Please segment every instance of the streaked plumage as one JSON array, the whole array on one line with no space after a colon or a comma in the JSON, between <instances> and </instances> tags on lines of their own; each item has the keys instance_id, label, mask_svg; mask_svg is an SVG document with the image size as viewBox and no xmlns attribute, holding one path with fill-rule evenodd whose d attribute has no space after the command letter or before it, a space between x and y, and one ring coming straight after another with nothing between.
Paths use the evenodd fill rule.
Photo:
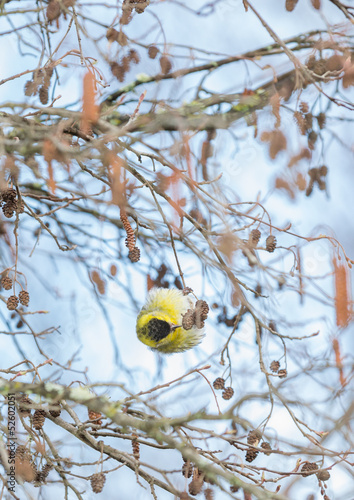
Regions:
<instances>
[{"instance_id":1,"label":"streaked plumage","mask_svg":"<svg viewBox=\"0 0 354 500\"><path fill-rule=\"evenodd\" d=\"M139 340L154 350L164 353L169 353L182 352L194 347L200 343L204 335L204 329L199 329L195 326L189 330L182 329L182 316L189 309L194 307L194 302L189 296L185 295L177 289L153 288L149 293L145 304L138 315L136 329Z\"/></svg>"}]
</instances>

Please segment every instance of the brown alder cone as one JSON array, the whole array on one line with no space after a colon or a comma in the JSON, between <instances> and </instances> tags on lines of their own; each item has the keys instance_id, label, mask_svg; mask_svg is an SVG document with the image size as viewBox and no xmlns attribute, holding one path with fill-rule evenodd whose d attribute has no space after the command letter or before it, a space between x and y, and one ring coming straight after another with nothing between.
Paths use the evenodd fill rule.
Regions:
<instances>
[{"instance_id":1,"label":"brown alder cone","mask_svg":"<svg viewBox=\"0 0 354 500\"><path fill-rule=\"evenodd\" d=\"M92 491L95 493L100 493L103 489L105 482L106 478L104 473L100 472L102 473L97 473L92 475L90 480Z\"/></svg>"},{"instance_id":2,"label":"brown alder cone","mask_svg":"<svg viewBox=\"0 0 354 500\"><path fill-rule=\"evenodd\" d=\"M128 59L132 62L136 64L138 64L140 61L140 57L138 53L135 49L131 49L128 54Z\"/></svg>"},{"instance_id":3,"label":"brown alder cone","mask_svg":"<svg viewBox=\"0 0 354 500\"><path fill-rule=\"evenodd\" d=\"M38 84L31 80L28 80L25 84L24 88L24 92L26 96L36 95L38 88Z\"/></svg>"},{"instance_id":4,"label":"brown alder cone","mask_svg":"<svg viewBox=\"0 0 354 500\"><path fill-rule=\"evenodd\" d=\"M277 242L276 237L272 235L269 235L266 240L266 250L271 253L275 250Z\"/></svg>"},{"instance_id":5,"label":"brown alder cone","mask_svg":"<svg viewBox=\"0 0 354 500\"><path fill-rule=\"evenodd\" d=\"M225 400L227 400L231 399L234 394L234 391L232 387L226 387L223 392L222 394L222 398Z\"/></svg>"},{"instance_id":6,"label":"brown alder cone","mask_svg":"<svg viewBox=\"0 0 354 500\"><path fill-rule=\"evenodd\" d=\"M270 365L270 370L274 373L278 372L279 368L280 368L280 364L279 361L273 360Z\"/></svg>"},{"instance_id":7,"label":"brown alder cone","mask_svg":"<svg viewBox=\"0 0 354 500\"><path fill-rule=\"evenodd\" d=\"M290 12L294 10L298 1L299 0L286 0L286 5L285 3L286 10Z\"/></svg>"},{"instance_id":8,"label":"brown alder cone","mask_svg":"<svg viewBox=\"0 0 354 500\"><path fill-rule=\"evenodd\" d=\"M188 461L185 461L182 467L182 474L185 478L189 478L192 476L193 470L193 464L191 464L190 460L186 460Z\"/></svg>"},{"instance_id":9,"label":"brown alder cone","mask_svg":"<svg viewBox=\"0 0 354 500\"><path fill-rule=\"evenodd\" d=\"M60 5L59 1L55 0L51 0L48 4L46 14L49 23L59 18L61 13Z\"/></svg>"},{"instance_id":10,"label":"brown alder cone","mask_svg":"<svg viewBox=\"0 0 354 500\"><path fill-rule=\"evenodd\" d=\"M155 59L159 51L159 49L155 46L154 45L150 45L148 49L148 57L151 59Z\"/></svg>"},{"instance_id":11,"label":"brown alder cone","mask_svg":"<svg viewBox=\"0 0 354 500\"><path fill-rule=\"evenodd\" d=\"M303 477L306 477L313 474L318 470L318 466L316 463L312 462L307 462L305 463L304 463L301 469L301 472Z\"/></svg>"},{"instance_id":12,"label":"brown alder cone","mask_svg":"<svg viewBox=\"0 0 354 500\"><path fill-rule=\"evenodd\" d=\"M259 451L257 450L252 449L248 449L246 453L246 455L245 459L247 462L251 462L255 460L255 459L259 453Z\"/></svg>"},{"instance_id":13,"label":"brown alder cone","mask_svg":"<svg viewBox=\"0 0 354 500\"><path fill-rule=\"evenodd\" d=\"M122 66L116 62L112 62L110 65L110 67L112 74L119 80L117 81L123 82L124 80L125 72Z\"/></svg>"},{"instance_id":14,"label":"brown alder cone","mask_svg":"<svg viewBox=\"0 0 354 500\"><path fill-rule=\"evenodd\" d=\"M110 29L109 27L106 33L106 37L109 42L118 41L119 33L116 29L111 27Z\"/></svg>"},{"instance_id":15,"label":"brown alder cone","mask_svg":"<svg viewBox=\"0 0 354 500\"><path fill-rule=\"evenodd\" d=\"M32 424L34 429L39 430L43 427L45 421L46 415L46 414L45 410L40 409L36 409L33 416Z\"/></svg>"},{"instance_id":16,"label":"brown alder cone","mask_svg":"<svg viewBox=\"0 0 354 500\"><path fill-rule=\"evenodd\" d=\"M102 414L98 412L96 412L92 410L88 410L88 414L89 420L94 421L94 423L98 425L102 425L102 419L101 421Z\"/></svg>"},{"instance_id":17,"label":"brown alder cone","mask_svg":"<svg viewBox=\"0 0 354 500\"><path fill-rule=\"evenodd\" d=\"M272 449L271 446L269 442L264 441L264 442L261 443L261 447L264 451L264 454L268 456L270 455L269 451L273 450Z\"/></svg>"},{"instance_id":18,"label":"brown alder cone","mask_svg":"<svg viewBox=\"0 0 354 500\"><path fill-rule=\"evenodd\" d=\"M19 299L14 294L7 299L7 309L10 310L14 310L18 307L19 303Z\"/></svg>"},{"instance_id":19,"label":"brown alder cone","mask_svg":"<svg viewBox=\"0 0 354 500\"><path fill-rule=\"evenodd\" d=\"M2 208L4 216L7 218L11 218L14 214L15 207L14 204L10 203L5 203Z\"/></svg>"},{"instance_id":20,"label":"brown alder cone","mask_svg":"<svg viewBox=\"0 0 354 500\"><path fill-rule=\"evenodd\" d=\"M9 276L5 276L1 281L1 283L2 287L6 290L10 290L12 287L13 282L12 280Z\"/></svg>"},{"instance_id":21,"label":"brown alder cone","mask_svg":"<svg viewBox=\"0 0 354 500\"><path fill-rule=\"evenodd\" d=\"M133 433L132 436L133 438L132 443L132 447L133 455L136 460L139 460L140 458L140 444L137 440L137 434Z\"/></svg>"},{"instance_id":22,"label":"brown alder cone","mask_svg":"<svg viewBox=\"0 0 354 500\"><path fill-rule=\"evenodd\" d=\"M134 263L139 261L140 259L140 250L139 248L135 246L131 251L130 250L128 256L131 261L132 262Z\"/></svg>"},{"instance_id":23,"label":"brown alder cone","mask_svg":"<svg viewBox=\"0 0 354 500\"><path fill-rule=\"evenodd\" d=\"M249 237L249 244L253 247L257 247L258 244L261 236L261 231L260 233L259 229L253 229L250 234Z\"/></svg>"},{"instance_id":24,"label":"brown alder cone","mask_svg":"<svg viewBox=\"0 0 354 500\"><path fill-rule=\"evenodd\" d=\"M294 119L298 127L301 134L304 135L306 134L307 128L307 124L305 119L303 115L300 111L295 111L293 117L294 115Z\"/></svg>"},{"instance_id":25,"label":"brown alder cone","mask_svg":"<svg viewBox=\"0 0 354 500\"><path fill-rule=\"evenodd\" d=\"M19 413L24 417L29 417L31 414L31 409L28 408L23 406L24 405L30 405L32 404L32 400L25 394L19 399Z\"/></svg>"},{"instance_id":26,"label":"brown alder cone","mask_svg":"<svg viewBox=\"0 0 354 500\"><path fill-rule=\"evenodd\" d=\"M60 416L61 412L61 407L59 402L54 402L50 404L52 405L50 406L53 408L49 410L50 415L54 418L56 418Z\"/></svg>"},{"instance_id":27,"label":"brown alder cone","mask_svg":"<svg viewBox=\"0 0 354 500\"><path fill-rule=\"evenodd\" d=\"M215 379L213 383L213 386L215 390L220 390L224 389L225 385L225 380L223 378L219 377Z\"/></svg>"},{"instance_id":28,"label":"brown alder cone","mask_svg":"<svg viewBox=\"0 0 354 500\"><path fill-rule=\"evenodd\" d=\"M24 290L20 291L20 292L18 297L21 304L25 306L28 306L30 298L28 291Z\"/></svg>"},{"instance_id":29,"label":"brown alder cone","mask_svg":"<svg viewBox=\"0 0 354 500\"><path fill-rule=\"evenodd\" d=\"M164 74L168 74L171 70L172 68L172 64L170 58L166 57L168 56L162 55L164 56L161 56L159 61L160 63L161 72Z\"/></svg>"},{"instance_id":30,"label":"brown alder cone","mask_svg":"<svg viewBox=\"0 0 354 500\"><path fill-rule=\"evenodd\" d=\"M44 105L46 105L48 103L49 97L48 87L43 85L43 86L40 87L39 92L39 96L40 102Z\"/></svg>"},{"instance_id":31,"label":"brown alder cone","mask_svg":"<svg viewBox=\"0 0 354 500\"><path fill-rule=\"evenodd\" d=\"M195 311L191 309L188 309L186 313L182 316L182 327L186 330L190 330L195 324L196 319L195 315Z\"/></svg>"},{"instance_id":32,"label":"brown alder cone","mask_svg":"<svg viewBox=\"0 0 354 500\"><path fill-rule=\"evenodd\" d=\"M260 430L256 429L250 431L247 437L247 443L254 446L258 446L258 444L262 436L262 434Z\"/></svg>"},{"instance_id":33,"label":"brown alder cone","mask_svg":"<svg viewBox=\"0 0 354 500\"><path fill-rule=\"evenodd\" d=\"M316 475L319 480L322 481L326 481L330 478L330 474L328 470L324 469L320 469L317 473Z\"/></svg>"}]
</instances>

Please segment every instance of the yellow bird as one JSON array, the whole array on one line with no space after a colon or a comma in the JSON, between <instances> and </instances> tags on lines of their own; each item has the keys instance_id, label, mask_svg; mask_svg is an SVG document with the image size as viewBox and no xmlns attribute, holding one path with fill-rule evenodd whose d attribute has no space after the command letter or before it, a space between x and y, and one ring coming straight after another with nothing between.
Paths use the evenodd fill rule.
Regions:
<instances>
[{"instance_id":1,"label":"yellow bird","mask_svg":"<svg viewBox=\"0 0 354 500\"><path fill-rule=\"evenodd\" d=\"M153 288L149 293L145 304L142 308L137 317L136 331L139 340L154 350L164 353L171 353L182 352L194 347L200 343L204 336L204 328L198 328L195 324L187 330L182 327L183 315L188 312L193 314L194 302L189 296L185 295L177 289Z\"/></svg>"}]
</instances>

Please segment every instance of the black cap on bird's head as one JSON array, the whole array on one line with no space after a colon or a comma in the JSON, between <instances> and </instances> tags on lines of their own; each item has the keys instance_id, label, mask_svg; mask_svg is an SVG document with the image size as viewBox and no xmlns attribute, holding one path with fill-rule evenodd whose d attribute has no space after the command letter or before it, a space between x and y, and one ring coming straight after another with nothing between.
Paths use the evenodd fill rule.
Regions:
<instances>
[{"instance_id":1,"label":"black cap on bird's head","mask_svg":"<svg viewBox=\"0 0 354 500\"><path fill-rule=\"evenodd\" d=\"M146 327L146 336L152 340L158 342L162 340L168 336L172 332L176 329L182 325L175 325L163 320L157 318L153 318L147 323Z\"/></svg>"}]
</instances>

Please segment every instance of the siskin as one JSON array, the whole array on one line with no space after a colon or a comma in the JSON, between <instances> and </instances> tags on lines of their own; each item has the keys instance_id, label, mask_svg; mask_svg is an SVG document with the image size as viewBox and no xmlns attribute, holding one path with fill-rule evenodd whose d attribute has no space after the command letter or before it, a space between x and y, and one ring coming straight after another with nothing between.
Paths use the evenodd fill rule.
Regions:
<instances>
[{"instance_id":1,"label":"siskin","mask_svg":"<svg viewBox=\"0 0 354 500\"><path fill-rule=\"evenodd\" d=\"M182 352L194 347L199 344L204 336L204 329L193 326L190 330L185 330L182 326L182 316L190 309L194 307L194 301L177 289L153 288L149 293L145 304L138 315L137 320L136 328L138 339L152 349L164 353L169 353Z\"/></svg>"}]
</instances>

